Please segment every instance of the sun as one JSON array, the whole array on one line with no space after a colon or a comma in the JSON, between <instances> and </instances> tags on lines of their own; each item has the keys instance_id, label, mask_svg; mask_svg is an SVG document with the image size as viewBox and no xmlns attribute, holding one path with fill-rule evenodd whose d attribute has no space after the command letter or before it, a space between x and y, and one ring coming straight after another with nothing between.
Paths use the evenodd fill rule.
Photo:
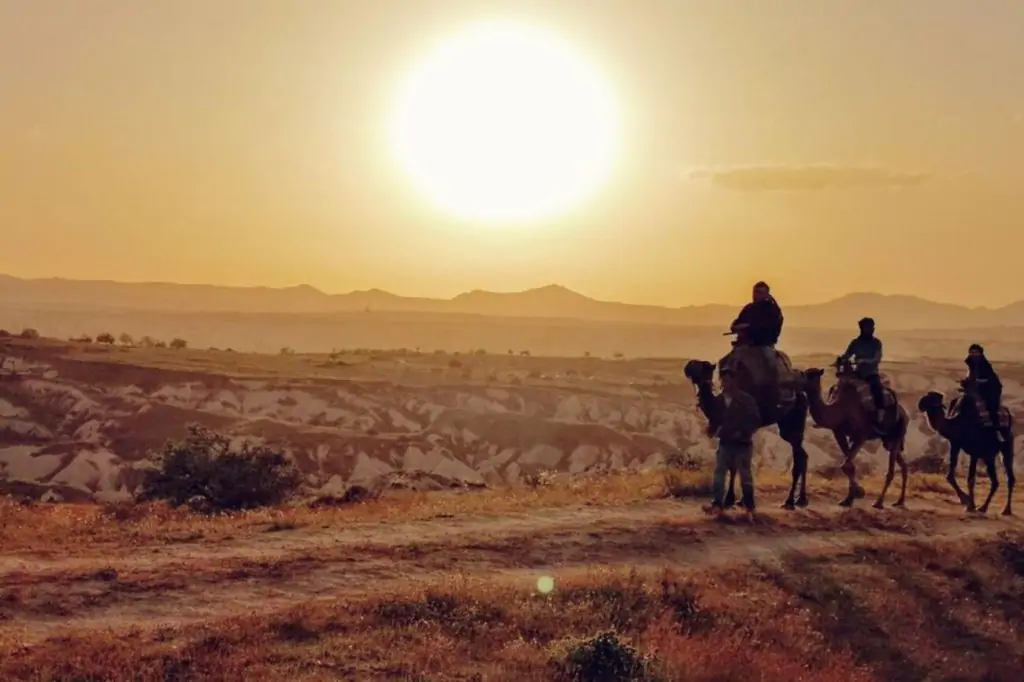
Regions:
<instances>
[{"instance_id":1,"label":"sun","mask_svg":"<svg viewBox=\"0 0 1024 682\"><path fill-rule=\"evenodd\" d=\"M616 162L620 138L620 114L614 94L595 66L557 36L534 27L506 22L490 22L471 26L445 40L416 64L397 91L389 127L391 153L419 190L442 209L463 219L493 223L542 219L565 212L598 191L609 178Z\"/></svg>"}]
</instances>

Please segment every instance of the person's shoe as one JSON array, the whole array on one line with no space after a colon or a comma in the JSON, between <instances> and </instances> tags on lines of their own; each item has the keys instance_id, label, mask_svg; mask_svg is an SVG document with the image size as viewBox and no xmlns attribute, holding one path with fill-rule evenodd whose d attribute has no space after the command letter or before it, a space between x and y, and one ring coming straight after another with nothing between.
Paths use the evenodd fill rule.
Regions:
<instances>
[{"instance_id":1,"label":"person's shoe","mask_svg":"<svg viewBox=\"0 0 1024 682\"><path fill-rule=\"evenodd\" d=\"M709 515L716 516L721 515L724 511L723 505L719 502L712 502L712 504L706 505L702 508L705 513Z\"/></svg>"}]
</instances>

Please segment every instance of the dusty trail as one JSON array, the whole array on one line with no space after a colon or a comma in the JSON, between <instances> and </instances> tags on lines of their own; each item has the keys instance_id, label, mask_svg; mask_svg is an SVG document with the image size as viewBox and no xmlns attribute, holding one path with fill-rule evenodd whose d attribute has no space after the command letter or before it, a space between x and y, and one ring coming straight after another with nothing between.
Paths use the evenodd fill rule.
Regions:
<instances>
[{"instance_id":1,"label":"dusty trail","mask_svg":"<svg viewBox=\"0 0 1024 682\"><path fill-rule=\"evenodd\" d=\"M500 578L531 590L537 577L548 573L556 578L612 567L684 569L723 563L770 561L790 552L841 553L865 543L907 542L930 539L969 539L1024 527L1020 519L965 517L951 506L915 500L914 509L877 512L869 509L784 512L769 510L753 520L711 521L692 503L661 501L618 507L578 507L490 517L440 519L411 523L361 523L342 528L298 528L205 544L126 548L119 556L46 560L0 555L0 640L27 643L89 629L164 628L252 613L268 613L311 600L386 593L418 584L426 585L466 578Z\"/></svg>"}]
</instances>

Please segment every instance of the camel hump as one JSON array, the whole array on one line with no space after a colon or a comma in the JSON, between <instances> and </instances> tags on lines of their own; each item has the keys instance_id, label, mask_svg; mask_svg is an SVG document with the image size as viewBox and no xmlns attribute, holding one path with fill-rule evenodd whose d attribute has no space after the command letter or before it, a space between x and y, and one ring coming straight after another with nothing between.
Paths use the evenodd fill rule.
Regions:
<instances>
[{"instance_id":1,"label":"camel hump","mask_svg":"<svg viewBox=\"0 0 1024 682\"><path fill-rule=\"evenodd\" d=\"M784 352L779 350L775 350L776 362L779 369L788 373L792 373L793 369L792 362L789 356Z\"/></svg>"},{"instance_id":2,"label":"camel hump","mask_svg":"<svg viewBox=\"0 0 1024 682\"><path fill-rule=\"evenodd\" d=\"M1009 428L1012 424L1012 416L1008 408L1001 404L993 422L993 417L981 395L975 392L967 394L960 394L951 401L947 410L947 418L951 420L960 417L970 401L971 412L967 415L983 428L995 428L1002 429Z\"/></svg>"},{"instance_id":3,"label":"camel hump","mask_svg":"<svg viewBox=\"0 0 1024 682\"><path fill-rule=\"evenodd\" d=\"M802 376L793 371L791 360L786 354L771 347L741 345L734 347L732 351L719 362L719 371L726 366L736 372L740 387L755 398L767 423L773 422L780 413L792 408L798 398L796 386L802 383Z\"/></svg>"},{"instance_id":4,"label":"camel hump","mask_svg":"<svg viewBox=\"0 0 1024 682\"><path fill-rule=\"evenodd\" d=\"M871 392L870 386L867 381L857 378L848 379L853 382L862 406L867 412L874 412L874 401ZM898 403L898 397L890 382L886 376L880 375L883 391L884 405L886 409L895 407Z\"/></svg>"}]
</instances>

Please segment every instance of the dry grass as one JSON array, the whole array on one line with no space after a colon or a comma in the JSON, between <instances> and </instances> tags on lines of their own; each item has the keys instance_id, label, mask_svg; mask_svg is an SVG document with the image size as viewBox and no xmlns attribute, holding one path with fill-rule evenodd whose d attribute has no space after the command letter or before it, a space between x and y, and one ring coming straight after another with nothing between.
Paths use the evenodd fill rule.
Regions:
<instances>
[{"instance_id":1,"label":"dry grass","mask_svg":"<svg viewBox=\"0 0 1024 682\"><path fill-rule=\"evenodd\" d=\"M861 546L833 556L785 555L779 562L684 574L601 571L560 582L549 596L499 580L456 577L425 590L405 590L386 596L307 603L265 616L228 619L193 628L110 634L94 632L0 652L0 678L49 682L93 681L402 679L407 680L504 680L624 679L568 674L567 660L600 667L581 642L610 631L618 642L635 648L650 681L759 681L1016 680L1024 645L1024 536L1007 536L982 542L950 544L909 543L901 547Z\"/></svg>"},{"instance_id":2,"label":"dry grass","mask_svg":"<svg viewBox=\"0 0 1024 682\"><path fill-rule=\"evenodd\" d=\"M361 523L395 524L436 519L496 516L578 506L619 507L668 498L705 502L711 495L711 473L669 469L663 472L610 473L524 487L456 492L390 491L353 504L299 504L210 517L162 504L33 504L26 506L9 499L0 499L0 545L6 554L32 554L43 557L101 555L115 548L176 545L183 543L213 543L280 530L339 528ZM767 509L777 506L790 487L788 475L771 473L757 476L759 500ZM812 509L821 505L831 508L845 490L845 480L830 480L811 474ZM919 494L937 494L943 498L952 498L948 484L940 476L913 476L911 489ZM870 494L878 490L881 482L873 477L862 481Z\"/></svg>"}]
</instances>

